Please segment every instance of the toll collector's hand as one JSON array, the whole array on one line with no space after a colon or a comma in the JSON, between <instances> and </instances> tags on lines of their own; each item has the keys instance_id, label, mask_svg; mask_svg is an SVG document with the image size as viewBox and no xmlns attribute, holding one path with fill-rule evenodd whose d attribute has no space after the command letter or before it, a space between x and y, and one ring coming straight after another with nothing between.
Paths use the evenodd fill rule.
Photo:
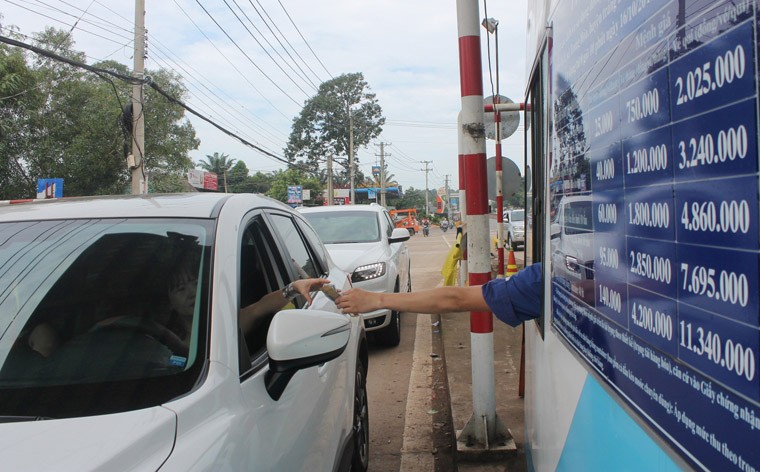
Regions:
<instances>
[{"instance_id":1,"label":"toll collector's hand","mask_svg":"<svg viewBox=\"0 0 760 472\"><path fill-rule=\"evenodd\" d=\"M348 290L341 292L341 296L336 300L336 305L345 313L356 314L369 312L381 308L381 301L382 293L370 292L357 288L353 288Z\"/></svg>"}]
</instances>

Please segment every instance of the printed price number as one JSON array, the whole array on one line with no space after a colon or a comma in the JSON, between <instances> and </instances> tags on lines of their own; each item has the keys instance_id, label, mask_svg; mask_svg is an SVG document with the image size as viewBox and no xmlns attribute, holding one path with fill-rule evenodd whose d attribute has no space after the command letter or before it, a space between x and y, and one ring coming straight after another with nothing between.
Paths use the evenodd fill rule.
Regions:
<instances>
[{"instance_id":1,"label":"printed price number","mask_svg":"<svg viewBox=\"0 0 760 472\"><path fill-rule=\"evenodd\" d=\"M681 223L686 230L693 231L737 234L740 233L747 234L750 228L751 218L750 206L747 200L732 200L730 201L684 202L681 218Z\"/></svg>"},{"instance_id":2,"label":"printed price number","mask_svg":"<svg viewBox=\"0 0 760 472\"><path fill-rule=\"evenodd\" d=\"M668 341L672 340L673 334L673 319L671 315L664 313L641 304L634 302L632 307L631 314L632 321L634 325Z\"/></svg>"},{"instance_id":3,"label":"printed price number","mask_svg":"<svg viewBox=\"0 0 760 472\"><path fill-rule=\"evenodd\" d=\"M668 149L666 143L645 148L639 149L626 153L626 171L628 175L641 173L661 171L666 169L668 165Z\"/></svg>"},{"instance_id":4,"label":"printed price number","mask_svg":"<svg viewBox=\"0 0 760 472\"><path fill-rule=\"evenodd\" d=\"M677 77L674 84L677 89L677 96L676 105L681 105L728 86L735 80L743 77L746 70L746 58L743 46L739 44L734 49L730 49L719 55L712 61L708 61L692 70L685 75Z\"/></svg>"},{"instance_id":5,"label":"printed price number","mask_svg":"<svg viewBox=\"0 0 760 472\"><path fill-rule=\"evenodd\" d=\"M748 139L747 130L744 124L724 130L720 130L717 135L717 147L715 137L710 133L690 138L687 143L682 140L678 143L681 159L678 165L679 169L683 169L723 163L745 158L748 151Z\"/></svg>"},{"instance_id":6,"label":"printed price number","mask_svg":"<svg viewBox=\"0 0 760 472\"><path fill-rule=\"evenodd\" d=\"M632 202L628 204L629 224L639 226L654 228L668 228L670 220L670 211L668 202L656 202L652 203L646 202Z\"/></svg>"},{"instance_id":7,"label":"printed price number","mask_svg":"<svg viewBox=\"0 0 760 472\"><path fill-rule=\"evenodd\" d=\"M729 339L722 341L719 333L706 330L698 325L695 330L691 322L680 321L680 346L699 356L705 356L714 363L737 375L751 381L755 378L756 368L755 359L756 355L750 346L745 348L742 344Z\"/></svg>"},{"instance_id":8,"label":"printed price number","mask_svg":"<svg viewBox=\"0 0 760 472\"><path fill-rule=\"evenodd\" d=\"M602 181L614 179L615 175L615 170L614 161L611 157L603 160L596 163L596 174L597 180Z\"/></svg>"},{"instance_id":9,"label":"printed price number","mask_svg":"<svg viewBox=\"0 0 760 472\"><path fill-rule=\"evenodd\" d=\"M630 251L630 264L629 268L630 272L639 276L658 282L670 284L672 280L672 266L671 261L668 257L655 256L642 252L634 251Z\"/></svg>"},{"instance_id":10,"label":"printed price number","mask_svg":"<svg viewBox=\"0 0 760 472\"><path fill-rule=\"evenodd\" d=\"M702 266L696 266L690 267L688 263L681 263L681 271L683 278L683 290L696 295L702 295L735 305L746 307L749 300L749 286L748 279L746 274L723 270L718 271L715 269Z\"/></svg>"},{"instance_id":11,"label":"printed price number","mask_svg":"<svg viewBox=\"0 0 760 472\"><path fill-rule=\"evenodd\" d=\"M627 117L628 123L632 123L655 114L659 112L660 104L659 92L657 88L645 91L641 96L640 95L626 101Z\"/></svg>"},{"instance_id":12,"label":"printed price number","mask_svg":"<svg viewBox=\"0 0 760 472\"><path fill-rule=\"evenodd\" d=\"M601 246L599 248L600 262L601 266L616 269L619 267L619 254L617 248L613 248Z\"/></svg>"},{"instance_id":13,"label":"printed price number","mask_svg":"<svg viewBox=\"0 0 760 472\"><path fill-rule=\"evenodd\" d=\"M598 205L597 213L598 223L611 224L617 224L617 206L613 203L602 203Z\"/></svg>"},{"instance_id":14,"label":"printed price number","mask_svg":"<svg viewBox=\"0 0 760 472\"><path fill-rule=\"evenodd\" d=\"M622 313L622 298L620 293L604 285L599 285L599 302L603 305L618 313L618 314Z\"/></svg>"},{"instance_id":15,"label":"printed price number","mask_svg":"<svg viewBox=\"0 0 760 472\"><path fill-rule=\"evenodd\" d=\"M598 137L603 135L613 130L614 124L614 120L612 111L608 111L597 117L594 120L594 137Z\"/></svg>"}]
</instances>

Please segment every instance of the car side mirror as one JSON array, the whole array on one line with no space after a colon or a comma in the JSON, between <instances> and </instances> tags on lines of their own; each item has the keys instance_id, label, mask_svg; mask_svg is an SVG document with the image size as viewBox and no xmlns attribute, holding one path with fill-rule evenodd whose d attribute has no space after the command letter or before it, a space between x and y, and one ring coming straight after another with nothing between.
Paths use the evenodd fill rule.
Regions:
<instances>
[{"instance_id":1,"label":"car side mirror","mask_svg":"<svg viewBox=\"0 0 760 472\"><path fill-rule=\"evenodd\" d=\"M391 244L406 241L410 239L410 234L408 230L404 228L395 228L392 232L391 236L389 238L389 243Z\"/></svg>"},{"instance_id":2,"label":"car side mirror","mask_svg":"<svg viewBox=\"0 0 760 472\"><path fill-rule=\"evenodd\" d=\"M339 357L344 351L349 342L351 331L350 317L341 314L317 310L294 309L280 311L273 318L267 336L267 348L269 360L269 370L265 377L266 390L273 400L278 400L292 377L297 371L318 365Z\"/></svg>"}]
</instances>

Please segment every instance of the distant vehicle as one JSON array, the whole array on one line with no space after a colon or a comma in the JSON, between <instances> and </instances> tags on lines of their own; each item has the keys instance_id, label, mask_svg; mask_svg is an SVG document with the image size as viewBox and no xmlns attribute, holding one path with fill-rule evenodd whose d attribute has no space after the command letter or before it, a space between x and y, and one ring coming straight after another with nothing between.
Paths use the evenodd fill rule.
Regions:
<instances>
[{"instance_id":1,"label":"distant vehicle","mask_svg":"<svg viewBox=\"0 0 760 472\"><path fill-rule=\"evenodd\" d=\"M265 315L244 334L237 313L266 294L279 291L304 273L311 277L329 277L339 290L348 286L347 274L337 267L307 220L280 202L252 194L197 193L193 194L87 198L3 206L0 214L0 326L0 458L4 469L16 471L61 470L275 470L367 470L369 441L366 391L367 343L361 319L342 314L325 294L315 293L307 310L300 296L291 301L295 309Z\"/></svg>"},{"instance_id":2,"label":"distant vehicle","mask_svg":"<svg viewBox=\"0 0 760 472\"><path fill-rule=\"evenodd\" d=\"M521 209L519 210L505 210L503 220L506 227L507 239L507 247L514 249L525 244L525 211Z\"/></svg>"},{"instance_id":3,"label":"distant vehicle","mask_svg":"<svg viewBox=\"0 0 760 472\"><path fill-rule=\"evenodd\" d=\"M389 212L392 220L396 228L406 228L412 236L420 232L420 226L417 215L416 209L394 209Z\"/></svg>"},{"instance_id":4,"label":"distant vehicle","mask_svg":"<svg viewBox=\"0 0 760 472\"><path fill-rule=\"evenodd\" d=\"M373 203L369 205L330 206L299 208L300 212L308 219L326 246L332 258L343 270L349 274L353 285L369 291L389 293L403 291L411 291L410 259L408 249L405 243L410 237L409 230L401 228L394 228L389 212L382 206ZM385 345L396 346L400 341L400 312L384 309L362 314L366 330L372 333L376 340Z\"/></svg>"}]
</instances>

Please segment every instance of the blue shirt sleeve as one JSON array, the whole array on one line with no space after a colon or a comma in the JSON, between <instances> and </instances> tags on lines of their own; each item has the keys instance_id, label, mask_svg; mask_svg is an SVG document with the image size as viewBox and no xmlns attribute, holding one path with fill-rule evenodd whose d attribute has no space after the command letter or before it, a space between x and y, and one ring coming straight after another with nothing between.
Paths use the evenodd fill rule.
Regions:
<instances>
[{"instance_id":1,"label":"blue shirt sleeve","mask_svg":"<svg viewBox=\"0 0 760 472\"><path fill-rule=\"evenodd\" d=\"M507 279L494 279L482 286L482 294L491 311L503 322L512 326L517 326L523 322L538 317L541 309L541 298L543 293L542 264L536 263L525 268Z\"/></svg>"}]
</instances>

